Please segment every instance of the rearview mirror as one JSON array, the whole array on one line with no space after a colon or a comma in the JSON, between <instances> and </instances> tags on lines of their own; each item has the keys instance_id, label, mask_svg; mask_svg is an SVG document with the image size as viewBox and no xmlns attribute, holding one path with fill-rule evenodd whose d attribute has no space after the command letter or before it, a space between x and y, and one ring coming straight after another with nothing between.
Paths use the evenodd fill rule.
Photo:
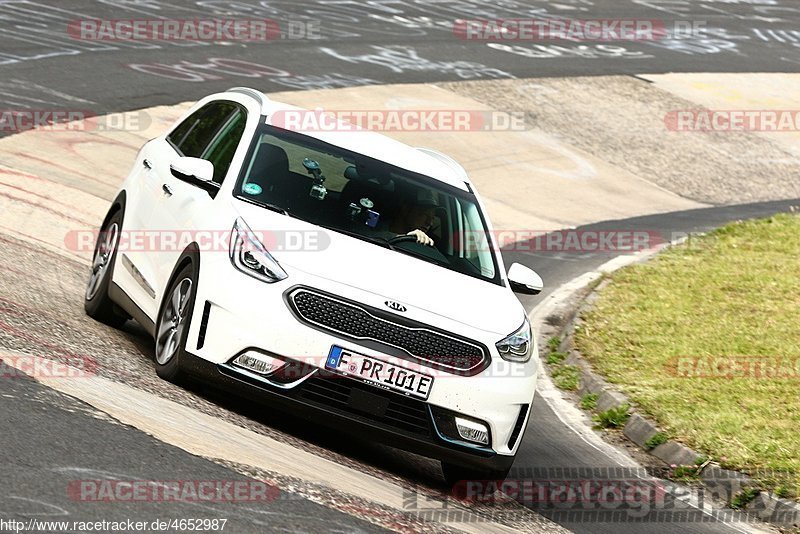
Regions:
<instances>
[{"instance_id":1,"label":"rearview mirror","mask_svg":"<svg viewBox=\"0 0 800 534\"><path fill-rule=\"evenodd\" d=\"M514 292L533 295L539 294L543 289L544 284L542 278L533 270L519 263L513 263L509 269L508 276L511 288Z\"/></svg>"},{"instance_id":2,"label":"rearview mirror","mask_svg":"<svg viewBox=\"0 0 800 534\"><path fill-rule=\"evenodd\" d=\"M213 182L214 170L213 164L209 161L198 158L190 157L181 157L171 162L170 169L173 176L180 180L203 189L213 197L219 189L219 184Z\"/></svg>"}]
</instances>

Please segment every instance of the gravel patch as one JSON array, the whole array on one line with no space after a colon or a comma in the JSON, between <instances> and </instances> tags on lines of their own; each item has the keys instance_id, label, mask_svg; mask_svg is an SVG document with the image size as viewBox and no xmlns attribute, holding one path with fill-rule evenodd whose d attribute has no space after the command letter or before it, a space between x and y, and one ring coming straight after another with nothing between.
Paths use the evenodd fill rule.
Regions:
<instances>
[{"instance_id":1,"label":"gravel patch","mask_svg":"<svg viewBox=\"0 0 800 534\"><path fill-rule=\"evenodd\" d=\"M497 110L525 112L527 126L558 137L562 140L614 165L629 171L642 179L686 198L709 204L729 204L795 198L800 197L800 160L769 137L783 133L762 134L739 132L706 133L671 131L664 119L670 111L702 108L696 104L677 97L644 80L628 76L603 76L560 79L529 79L458 82L437 84L442 88L470 97Z\"/></svg>"}]
</instances>

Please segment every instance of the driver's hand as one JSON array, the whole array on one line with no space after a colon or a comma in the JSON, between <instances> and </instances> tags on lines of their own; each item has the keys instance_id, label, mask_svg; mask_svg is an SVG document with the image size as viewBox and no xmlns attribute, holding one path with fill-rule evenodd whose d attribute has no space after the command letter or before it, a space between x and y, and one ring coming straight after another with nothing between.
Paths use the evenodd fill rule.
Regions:
<instances>
[{"instance_id":1,"label":"driver's hand","mask_svg":"<svg viewBox=\"0 0 800 534\"><path fill-rule=\"evenodd\" d=\"M416 237L416 241L421 244L429 246L434 246L434 241L426 233L419 229L415 229L415 230L408 232L407 236L408 235Z\"/></svg>"}]
</instances>

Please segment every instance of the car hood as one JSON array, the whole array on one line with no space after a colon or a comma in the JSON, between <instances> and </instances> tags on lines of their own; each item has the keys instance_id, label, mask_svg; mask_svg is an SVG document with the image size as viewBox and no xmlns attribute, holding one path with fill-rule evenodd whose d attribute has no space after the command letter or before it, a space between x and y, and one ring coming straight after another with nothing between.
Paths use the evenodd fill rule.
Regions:
<instances>
[{"instance_id":1,"label":"car hood","mask_svg":"<svg viewBox=\"0 0 800 534\"><path fill-rule=\"evenodd\" d=\"M524 310L514 294L506 287L456 272L408 255L356 238L325 229L298 219L286 216L249 204L237 205L237 210L255 233L264 235L264 245L287 272L291 281L293 271L299 271L377 295L384 299L395 301L407 306L411 318L415 308L485 331L504 337L518 328L523 322Z\"/></svg>"}]
</instances>

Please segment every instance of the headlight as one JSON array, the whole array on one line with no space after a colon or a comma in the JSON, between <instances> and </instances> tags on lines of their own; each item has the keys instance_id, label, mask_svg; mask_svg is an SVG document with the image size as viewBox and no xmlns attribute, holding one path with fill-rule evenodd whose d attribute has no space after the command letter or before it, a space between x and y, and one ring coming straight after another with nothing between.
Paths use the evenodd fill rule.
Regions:
<instances>
[{"instance_id":1,"label":"headlight","mask_svg":"<svg viewBox=\"0 0 800 534\"><path fill-rule=\"evenodd\" d=\"M240 271L253 277L268 283L272 283L288 278L287 274L265 248L257 237L247 225L242 218L237 218L234 224L229 251L232 264Z\"/></svg>"},{"instance_id":2,"label":"headlight","mask_svg":"<svg viewBox=\"0 0 800 534\"><path fill-rule=\"evenodd\" d=\"M524 363L528 361L531 356L532 334L530 324L526 316L522 326L516 331L504 339L495 344L500 354L503 359L511 362Z\"/></svg>"}]
</instances>

